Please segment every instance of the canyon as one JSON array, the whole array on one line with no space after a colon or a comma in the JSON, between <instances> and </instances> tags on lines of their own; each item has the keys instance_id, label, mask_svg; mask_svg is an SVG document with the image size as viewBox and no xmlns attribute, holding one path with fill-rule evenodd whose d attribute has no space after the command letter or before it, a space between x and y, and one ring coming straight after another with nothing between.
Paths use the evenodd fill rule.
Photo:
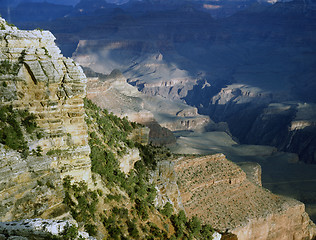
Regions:
<instances>
[{"instance_id":1,"label":"canyon","mask_svg":"<svg viewBox=\"0 0 316 240\"><path fill-rule=\"evenodd\" d=\"M237 162L241 159L238 147L226 149L217 139L242 145L247 159L264 165L263 179L266 186L275 192L299 199L308 204L308 210L315 221L315 192L313 172L315 167L309 165L315 163L315 118L314 114L315 94L315 46L315 9L312 2L293 1L270 5L256 4L229 17L215 20L193 8L174 9L162 14L154 11L147 14L125 19L123 15L131 17L130 13L122 12L117 16L102 23L104 34L99 31L94 35L98 28L92 27L88 30L96 37L92 39L81 37L80 32L74 33L78 42L73 57L83 65L91 68L95 71L108 74L115 68L121 71L129 83L148 96L157 96L174 101L179 101L197 108L199 114L209 116L213 124L207 129L205 134L193 132L179 131L175 133L178 145L184 144L181 151L208 154L222 152L229 155L230 159ZM280 163L289 174L277 174L275 170ZM264 153L267 148L253 147L253 144L271 146L273 150ZM273 153L275 150L297 154L298 158L292 154ZM189 12L191 21L185 18L183 12ZM253 148L262 153L257 158ZM113 25L117 26L116 31L109 27ZM293 163L298 160L308 164ZM59 32L59 36L63 37L65 33ZM269 161L275 161L275 168ZM226 132L228 136L222 134L217 132ZM161 24L168 21L168 25Z\"/></svg>"},{"instance_id":2,"label":"canyon","mask_svg":"<svg viewBox=\"0 0 316 240\"><path fill-rule=\"evenodd\" d=\"M315 23L315 12L312 3L295 2L277 3L273 5L256 4L227 18L217 20L193 7L185 7L164 12L149 11L147 15L135 16L127 12L108 14L109 19L96 27L91 25L89 30L94 39L82 37L80 31L71 35L79 41L73 54L74 59L84 66L91 67L94 71L108 74L114 69L119 69L130 83L148 96L159 96L171 100L179 100L198 109L198 113L209 116L215 123L226 122L232 135L242 143L276 146L279 150L297 153L303 162L314 163L315 132L313 110L315 85L313 79L315 75ZM299 119L306 127L293 130L290 125ZM291 105L291 110L284 112L282 105ZM55 32L62 40L65 36L63 31ZM304 105L310 110L299 116ZM278 105L282 114L276 113ZM168 27L162 23L168 22ZM63 47L63 40L59 44ZM118 27L113 30L113 25ZM101 25L103 30L99 31ZM272 107L275 111L271 112Z\"/></svg>"},{"instance_id":3,"label":"canyon","mask_svg":"<svg viewBox=\"0 0 316 240\"><path fill-rule=\"evenodd\" d=\"M1 94L1 128L0 161L0 202L0 239L100 239L112 237L111 227L106 228L107 214L116 214L115 211L124 211L127 226L130 214L138 225L145 224L156 230L155 234L164 234L169 237L175 232L171 221L157 210L171 200L177 214L181 201L180 196L176 197L177 203L172 197L153 203L156 193L153 186L146 182L146 175L140 179L143 189L141 194L147 196L145 205L141 206L146 217L138 218L135 214L136 209L140 213L139 203L141 195L134 190L134 198L129 196L131 187L127 185L127 180L135 186L136 171L134 167L135 162L144 164L139 150L131 139L135 138L144 148L147 144L149 134L146 128L119 118L98 108L85 98L87 80L81 68L71 59L63 57L54 42L55 38L50 32L39 30L27 31L19 30L0 17ZM150 234L148 229L139 231L140 226L134 225L134 233L120 222L120 226L124 232L119 235L135 235L143 237ZM15 134L15 130L21 131L18 137L25 140L21 149L16 149L16 145L9 145L10 134ZM112 180L119 174L121 181L126 181L125 189ZM172 180L173 191L168 196L178 193L176 182ZM222 234L210 232L218 240ZM169 234L163 230L165 224L170 228ZM136 174L145 174L143 168ZM97 145L91 145L91 141L95 141ZM158 178L151 184L157 184ZM113 195L116 200L113 207ZM102 135L102 142L97 138ZM104 169L101 164L108 164ZM12 124L17 129L11 129ZM127 137L127 131L132 132ZM36 136L32 133L35 128ZM90 237L90 233L97 238ZM104 152L99 153L103 147ZM32 131L28 129L32 125ZM151 208L148 214L149 204Z\"/></svg>"},{"instance_id":4,"label":"canyon","mask_svg":"<svg viewBox=\"0 0 316 240\"><path fill-rule=\"evenodd\" d=\"M64 154L45 157L32 155L25 160L17 153L1 146L3 178L1 185L5 194L2 200L7 203L1 210L3 221L26 217L41 216L46 218L55 217L53 213L67 214L62 205L62 184L60 180L63 176L72 175L78 180L85 180L92 188L87 128L84 122L83 99L87 87L88 98L117 115L146 125L152 130L151 141L157 144L169 144L173 153L190 154L206 154L223 153L240 167L226 160L223 155L195 158L183 158L174 165L181 182L188 185L179 185L183 205L189 217L196 211L207 222L211 222L220 230L233 232L241 239L293 239L312 238L314 234L314 226L305 212L305 205L295 200L275 195L261 188L260 169L256 163L262 165L262 185L277 193L293 197L307 203L308 213L315 213L314 165L304 163L315 163L315 103L314 92L315 60L314 56L315 26L315 12L308 3L296 2L268 5L255 5L228 18L216 21L206 13L187 6L164 12L150 12L144 15L132 16L124 12L109 13L103 23L93 20L91 25L82 18L85 28L68 32L67 27L59 29L68 18L62 19L52 28L63 51L73 54L74 60L85 67L88 81L77 63L60 55L60 50L54 45L54 37L47 31L36 30L26 33L8 25L2 19L1 59L19 63L19 73L1 76L1 80L6 83L0 86L2 101L7 105L12 101L17 109L28 109L39 117L38 124L44 133L44 138L31 142L31 151L40 146L44 154L51 150L61 149ZM165 164L159 167L167 176L157 175L161 194L170 189L172 197L162 194L158 202L170 201L180 203L173 173L172 165ZM218 169L218 182L213 179L215 175L201 170L208 164L215 164L212 169ZM247 199L231 192L242 192L254 201L250 215ZM38 196L37 205L30 204L30 193ZM191 186L192 182L202 184L204 188ZM209 212L218 212L218 219L211 216ZM237 209L227 199L242 206ZM208 205L202 201L225 203ZM18 209L20 202L24 202L25 209ZM21 168L28 169L25 175L20 173ZM5 175L9 167L13 174ZM49 182L54 182L54 188L49 187ZM183 20L183 16L188 14L190 18ZM128 158L126 172L130 170ZM171 178L165 182L158 178ZM208 211L197 211L205 208L209 207ZM38 182L45 183L38 187ZM223 209L226 205L232 208Z\"/></svg>"},{"instance_id":5,"label":"canyon","mask_svg":"<svg viewBox=\"0 0 316 240\"><path fill-rule=\"evenodd\" d=\"M316 167L303 165L299 166L307 175L298 177L294 170L299 167L297 154L278 152L274 147L255 145L240 145L234 141L229 133L225 132L228 128L224 123L221 130L219 124L209 122L209 128L213 125L213 131L209 132L199 129L180 129L174 132L177 140L176 144L170 145L172 152L180 154L203 154L225 153L230 159L237 163L240 167L227 160L223 154L214 155L203 157L183 157L176 159L173 163L163 162L158 167L159 173L155 173L153 179L157 181L158 197L157 201L163 202L167 200L184 207L188 216L198 215L205 222L211 222L216 229L222 232L228 231L234 233L240 239L287 239L292 238L297 239L312 238L314 234L314 225L306 213L304 204L291 198L275 195L262 187L261 168L258 162L263 166L263 185L269 187L273 186L276 191L278 185L277 181L288 181L293 190L283 188L281 192L286 195L290 192L292 197L313 199L313 181L309 183L304 180L313 178ZM140 92L134 87L127 84L126 80L120 72L115 69L115 74L103 75L88 79L88 85L87 89L88 95L96 104L106 109L110 109L119 116L126 116L136 121L142 122L148 118L141 117L142 111L141 105L146 106L145 99L147 103L160 96L147 96ZM155 117L154 108L147 108L145 116ZM180 111L191 117L196 117L196 111ZM285 174L294 175L298 183L291 182L291 175L286 179ZM291 169L291 171L280 174L279 169ZM301 191L301 183L309 190ZM298 128L301 125L293 125ZM90 70L85 70L92 74Z\"/></svg>"}]
</instances>

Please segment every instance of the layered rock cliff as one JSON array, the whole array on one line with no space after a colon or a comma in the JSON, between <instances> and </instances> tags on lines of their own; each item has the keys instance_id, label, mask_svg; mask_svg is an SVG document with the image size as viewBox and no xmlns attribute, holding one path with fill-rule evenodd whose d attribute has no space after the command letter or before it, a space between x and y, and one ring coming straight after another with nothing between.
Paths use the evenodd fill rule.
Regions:
<instances>
[{"instance_id":1,"label":"layered rock cliff","mask_svg":"<svg viewBox=\"0 0 316 240\"><path fill-rule=\"evenodd\" d=\"M122 117L127 116L131 120L145 125L150 128L149 141L154 144L171 144L175 142L175 139L173 135L170 131L188 130L203 130L211 126L214 128L218 127L210 120L209 116L198 115L197 108L191 107L179 101L171 101L158 96L148 96L138 91L138 89L128 84L126 79L120 71L114 70L108 75L93 72L91 69L85 68L88 77L87 90L87 98L91 99L96 104L102 108L108 109L116 115Z\"/></svg>"},{"instance_id":2,"label":"layered rock cliff","mask_svg":"<svg viewBox=\"0 0 316 240\"><path fill-rule=\"evenodd\" d=\"M47 217L55 217L63 214L65 210L62 201L62 186L61 179L68 175L73 176L76 181L91 182L91 162L89 157L90 151L86 124L84 118L83 99L86 93L86 78L81 69L72 60L63 57L54 42L55 38L50 32L38 30L30 31L23 31L8 25L4 19L0 18L0 51L1 73L0 78L1 106L11 105L13 109L26 110L35 115L36 122L43 135L40 139L27 139L29 153L38 150L38 154L32 154L23 157L15 151L11 151L1 145L0 159L1 165L0 186L1 220L7 220L38 216Z\"/></svg>"},{"instance_id":3,"label":"layered rock cliff","mask_svg":"<svg viewBox=\"0 0 316 240\"><path fill-rule=\"evenodd\" d=\"M126 118L121 119L99 108L90 101L84 100L86 79L81 69L72 60L64 58L54 43L54 36L46 31L21 31L0 19L1 29L0 35L1 97L1 125L12 131L12 126L19 128L19 134L25 139L22 152L7 144L8 131L1 131L0 160L0 202L0 221L7 221L1 224L0 238L48 238L55 233L44 233L50 228L50 224L61 226L57 235L66 234L63 227L68 223L37 220L14 222L8 221L29 218L75 219L80 230L85 230L99 239L131 236L137 239L158 237L163 240L175 234L175 223L170 217L159 212L154 206L153 202L156 195L155 186L148 182L149 168L154 169L158 156L156 149L151 146L144 146L139 143L146 142L148 132L134 123L128 122ZM166 176L165 183L157 180L160 190L169 181L169 188L173 189L172 195L164 196L176 206L180 204L174 172L170 171ZM27 129L21 127L25 120L35 120L36 137L30 134ZM213 234L208 225L207 231L193 233L190 228L180 230L187 236L193 234ZM163 149L159 152L159 158L171 157ZM30 119L22 118L19 114L29 114ZM139 151L135 146L142 150L141 159ZM173 216L180 219L181 213ZM183 226L188 225L186 218ZM160 205L166 202L160 200ZM136 144L135 138L139 139ZM8 118L8 123L4 122ZM219 238L220 234L215 234Z\"/></svg>"},{"instance_id":4,"label":"layered rock cliff","mask_svg":"<svg viewBox=\"0 0 316 240\"><path fill-rule=\"evenodd\" d=\"M316 226L309 218L305 210L304 204L295 200L272 194L271 192L248 180L245 173L235 164L227 160L223 154L219 154L209 156L194 158L182 158L176 161L175 168L179 178L179 186L184 207L188 216L197 215L202 218L204 222L209 222L221 231L229 231L236 234L239 239L247 240L248 239L312 239L316 232ZM260 183L257 176L254 182Z\"/></svg>"}]
</instances>

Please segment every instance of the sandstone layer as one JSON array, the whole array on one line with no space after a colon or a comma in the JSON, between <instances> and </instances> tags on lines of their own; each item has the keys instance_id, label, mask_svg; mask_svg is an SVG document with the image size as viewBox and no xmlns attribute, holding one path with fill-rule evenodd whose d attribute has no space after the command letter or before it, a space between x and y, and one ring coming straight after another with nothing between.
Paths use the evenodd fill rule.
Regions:
<instances>
[{"instance_id":1,"label":"sandstone layer","mask_svg":"<svg viewBox=\"0 0 316 240\"><path fill-rule=\"evenodd\" d=\"M28 110L36 116L36 121L44 136L38 140L28 139L30 151L42 148L41 156L30 156L23 158L16 152L8 150L1 145L0 159L1 171L0 184L1 220L20 219L26 217L30 218L35 216L54 217L64 213L62 202L62 186L61 181L64 176L69 175L73 176L76 181L91 181L91 162L89 157L90 151L86 124L84 118L83 98L86 94L86 79L81 68L72 60L63 57L54 42L55 38L50 32L37 30L31 31L23 31L9 25L0 17L0 61L7 64L17 66L17 72L4 72L0 77L1 105L12 105L14 109Z\"/></svg>"},{"instance_id":2,"label":"sandstone layer","mask_svg":"<svg viewBox=\"0 0 316 240\"><path fill-rule=\"evenodd\" d=\"M254 239L312 239L316 233L316 229L315 225L309 218L305 210L304 204L296 200L287 198L273 194L267 190L248 180L245 173L235 164L227 160L223 154L214 155L195 158L181 158L176 161L175 169L179 178L179 186L184 207L189 216L197 215L216 228L222 231L229 231L237 235L239 239L247 240Z\"/></svg>"}]
</instances>

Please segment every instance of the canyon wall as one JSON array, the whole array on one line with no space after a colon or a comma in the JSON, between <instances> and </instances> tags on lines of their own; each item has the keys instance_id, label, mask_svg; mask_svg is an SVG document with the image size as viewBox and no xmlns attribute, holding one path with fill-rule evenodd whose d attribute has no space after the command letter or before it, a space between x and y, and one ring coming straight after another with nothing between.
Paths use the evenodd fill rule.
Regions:
<instances>
[{"instance_id":1,"label":"canyon wall","mask_svg":"<svg viewBox=\"0 0 316 240\"><path fill-rule=\"evenodd\" d=\"M12 105L13 109L26 110L35 115L37 124L43 136L39 139L27 139L30 155L22 157L18 152L12 151L1 145L0 160L1 169L0 186L1 216L0 220L6 220L37 217L56 217L66 212L62 203L63 198L61 181L64 176L70 175L77 181L83 180L91 183L91 162L89 156L90 152L87 129L84 117L83 99L86 94L86 78L81 68L72 60L63 57L54 42L55 38L50 32L38 30L30 31L23 31L8 25L4 19L0 18L0 58L1 64L6 64L10 66L15 66L15 71L4 71L0 76L1 106ZM39 150L39 154L31 154Z\"/></svg>"},{"instance_id":2,"label":"canyon wall","mask_svg":"<svg viewBox=\"0 0 316 240\"><path fill-rule=\"evenodd\" d=\"M312 239L316 234L316 226L309 218L305 210L304 204L296 200L276 195L247 179L246 173L241 170L237 165L227 160L223 154L218 154L202 157L183 157L177 160L175 164L175 169L179 179L179 187L184 207L189 217L196 215L219 230L224 232L227 230L237 235L241 240L262 239L276 240L283 239ZM250 174L253 182L255 176L255 182L259 183L258 174L258 168L254 167L254 174Z\"/></svg>"},{"instance_id":3,"label":"canyon wall","mask_svg":"<svg viewBox=\"0 0 316 240\"><path fill-rule=\"evenodd\" d=\"M192 130L198 130L202 131L206 128L211 127L216 128L217 126L212 122L208 116L198 114L197 108L189 106L179 101L172 101L159 96L149 96L141 92L135 87L127 83L127 80L120 71L114 70L108 75L93 72L91 69L85 68L86 73L88 77L87 90L87 98L91 99L99 107L107 109L120 117L128 117L129 121L134 121L145 125L150 128L149 141L155 145L175 143L175 138L171 131Z\"/></svg>"}]
</instances>

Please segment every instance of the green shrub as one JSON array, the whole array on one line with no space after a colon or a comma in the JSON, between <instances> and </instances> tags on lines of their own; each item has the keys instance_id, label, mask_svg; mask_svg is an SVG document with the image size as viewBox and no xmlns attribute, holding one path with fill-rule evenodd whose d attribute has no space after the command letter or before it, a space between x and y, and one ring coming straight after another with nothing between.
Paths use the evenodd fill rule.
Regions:
<instances>
[{"instance_id":1,"label":"green shrub","mask_svg":"<svg viewBox=\"0 0 316 240\"><path fill-rule=\"evenodd\" d=\"M11 106L0 106L0 142L8 147L21 153L22 157L26 158L29 154L28 149L28 144L23 133L25 132L32 138L30 139L38 138L38 136L41 132L38 127L35 121L36 117L32 114L25 110L16 110ZM37 154L41 153L38 150Z\"/></svg>"},{"instance_id":2,"label":"green shrub","mask_svg":"<svg viewBox=\"0 0 316 240\"><path fill-rule=\"evenodd\" d=\"M190 219L190 220L187 225L188 225L188 228L190 231L194 236L200 233L201 227L202 229L201 223L198 217L194 216Z\"/></svg>"},{"instance_id":3,"label":"green shrub","mask_svg":"<svg viewBox=\"0 0 316 240\"><path fill-rule=\"evenodd\" d=\"M42 156L42 150L41 146L37 146L36 151L36 156Z\"/></svg>"},{"instance_id":4,"label":"green shrub","mask_svg":"<svg viewBox=\"0 0 316 240\"><path fill-rule=\"evenodd\" d=\"M161 213L167 217L168 218L170 218L172 216L173 212L173 207L171 203L167 202L164 206L162 210L161 209Z\"/></svg>"},{"instance_id":5,"label":"green shrub","mask_svg":"<svg viewBox=\"0 0 316 240\"><path fill-rule=\"evenodd\" d=\"M74 219L79 222L83 222L88 223L95 219L96 208L98 203L98 196L96 191L92 191L88 189L86 182L81 181L80 183L76 182L72 184L70 176L63 179L63 185L65 192L64 202L69 208ZM71 198L76 198L77 203L75 203Z\"/></svg>"},{"instance_id":6,"label":"green shrub","mask_svg":"<svg viewBox=\"0 0 316 240\"><path fill-rule=\"evenodd\" d=\"M156 224L149 222L148 224L150 228L149 232L150 230L150 232L153 236L154 237L160 239L162 239L163 233L162 235L162 231L158 228Z\"/></svg>"},{"instance_id":7,"label":"green shrub","mask_svg":"<svg viewBox=\"0 0 316 240\"><path fill-rule=\"evenodd\" d=\"M112 213L117 216L121 218L122 219L124 219L128 217L128 209L124 208L121 208L115 207L112 209Z\"/></svg>"},{"instance_id":8,"label":"green shrub","mask_svg":"<svg viewBox=\"0 0 316 240\"><path fill-rule=\"evenodd\" d=\"M18 59L19 63L23 63L25 59L26 54L26 50L24 50L26 49L22 50L21 54Z\"/></svg>"},{"instance_id":9,"label":"green shrub","mask_svg":"<svg viewBox=\"0 0 316 240\"><path fill-rule=\"evenodd\" d=\"M85 230L88 234L89 232L89 235L94 236L96 236L97 232L97 227L95 225L91 224L85 224Z\"/></svg>"},{"instance_id":10,"label":"green shrub","mask_svg":"<svg viewBox=\"0 0 316 240\"><path fill-rule=\"evenodd\" d=\"M64 151L65 153L65 150L57 149L51 149L45 154L49 156L54 155L61 155Z\"/></svg>"},{"instance_id":11,"label":"green shrub","mask_svg":"<svg viewBox=\"0 0 316 240\"><path fill-rule=\"evenodd\" d=\"M173 224L173 225L175 229L175 236L178 238L182 238L184 234L184 231L186 227L187 219L184 211L182 210L181 209L177 215L172 215L170 219Z\"/></svg>"},{"instance_id":12,"label":"green shrub","mask_svg":"<svg viewBox=\"0 0 316 240\"><path fill-rule=\"evenodd\" d=\"M78 235L78 230L75 226L71 226L70 227L69 226L63 234L63 235L62 239L67 240L75 240Z\"/></svg>"},{"instance_id":13,"label":"green shrub","mask_svg":"<svg viewBox=\"0 0 316 240\"><path fill-rule=\"evenodd\" d=\"M148 213L148 208L147 204L144 200L136 199L135 202L135 207L139 216L144 220L147 220L149 216Z\"/></svg>"},{"instance_id":14,"label":"green shrub","mask_svg":"<svg viewBox=\"0 0 316 240\"><path fill-rule=\"evenodd\" d=\"M135 223L129 220L126 223L128 228L128 232L131 237L135 239L139 239L139 232Z\"/></svg>"},{"instance_id":15,"label":"green shrub","mask_svg":"<svg viewBox=\"0 0 316 240\"><path fill-rule=\"evenodd\" d=\"M117 195L119 194L115 195L109 194L107 195L107 199L111 201L112 200L113 200L117 202L118 202L122 199L122 195Z\"/></svg>"},{"instance_id":16,"label":"green shrub","mask_svg":"<svg viewBox=\"0 0 316 240\"><path fill-rule=\"evenodd\" d=\"M203 225L201 231L201 237L204 239L208 240L212 240L213 238L214 229L209 225Z\"/></svg>"}]
</instances>

